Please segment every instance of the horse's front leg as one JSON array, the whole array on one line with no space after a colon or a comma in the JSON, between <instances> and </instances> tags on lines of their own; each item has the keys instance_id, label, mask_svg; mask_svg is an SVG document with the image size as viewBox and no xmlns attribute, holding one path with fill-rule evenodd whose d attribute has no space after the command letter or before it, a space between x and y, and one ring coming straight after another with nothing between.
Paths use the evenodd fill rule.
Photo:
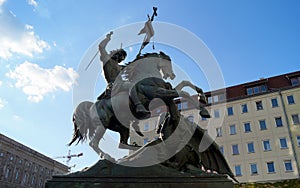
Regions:
<instances>
[{"instance_id":1,"label":"horse's front leg","mask_svg":"<svg viewBox=\"0 0 300 188\"><path fill-rule=\"evenodd\" d=\"M202 89L196 86L189 81L183 81L179 83L175 88L175 90L180 91L181 91L183 87L189 87L191 88L198 93L198 99L200 103L208 104L207 103L207 101L204 93Z\"/></svg>"}]
</instances>

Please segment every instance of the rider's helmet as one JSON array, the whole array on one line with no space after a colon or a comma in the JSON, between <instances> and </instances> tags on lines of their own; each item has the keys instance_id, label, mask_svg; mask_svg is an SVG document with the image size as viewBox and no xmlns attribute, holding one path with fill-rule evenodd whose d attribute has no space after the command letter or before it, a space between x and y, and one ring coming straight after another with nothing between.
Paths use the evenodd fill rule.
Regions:
<instances>
[{"instance_id":1,"label":"rider's helmet","mask_svg":"<svg viewBox=\"0 0 300 188\"><path fill-rule=\"evenodd\" d=\"M112 54L111 59L115 60L119 62L123 61L126 57L127 55L126 51L123 49L119 49L117 50L112 52Z\"/></svg>"}]
</instances>

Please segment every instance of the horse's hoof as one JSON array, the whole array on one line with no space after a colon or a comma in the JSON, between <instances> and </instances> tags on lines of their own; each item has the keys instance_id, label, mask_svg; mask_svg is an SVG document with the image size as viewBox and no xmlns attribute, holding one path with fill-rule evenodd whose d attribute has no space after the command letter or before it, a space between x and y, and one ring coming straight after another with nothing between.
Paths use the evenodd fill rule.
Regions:
<instances>
[{"instance_id":1,"label":"horse's hoof","mask_svg":"<svg viewBox=\"0 0 300 188\"><path fill-rule=\"evenodd\" d=\"M199 113L201 117L206 118L211 118L210 114L209 113L206 109L202 109Z\"/></svg>"},{"instance_id":2,"label":"horse's hoof","mask_svg":"<svg viewBox=\"0 0 300 188\"><path fill-rule=\"evenodd\" d=\"M145 135L141 133L143 132L137 131L136 132L137 134L142 137Z\"/></svg>"},{"instance_id":3,"label":"horse's hoof","mask_svg":"<svg viewBox=\"0 0 300 188\"><path fill-rule=\"evenodd\" d=\"M118 147L120 149L127 149L135 151L136 150L140 148L141 146L136 145L138 144L132 145L120 143Z\"/></svg>"}]
</instances>

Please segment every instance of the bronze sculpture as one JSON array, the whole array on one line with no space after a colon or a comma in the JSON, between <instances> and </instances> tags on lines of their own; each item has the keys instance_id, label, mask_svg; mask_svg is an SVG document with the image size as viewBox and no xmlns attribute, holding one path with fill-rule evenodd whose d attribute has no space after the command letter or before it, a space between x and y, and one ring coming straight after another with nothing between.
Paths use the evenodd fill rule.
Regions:
<instances>
[{"instance_id":1,"label":"bronze sculpture","mask_svg":"<svg viewBox=\"0 0 300 188\"><path fill-rule=\"evenodd\" d=\"M100 57L103 64L104 74L108 84L105 92L100 95L95 103L87 101L80 103L75 110L73 115L74 131L73 138L69 144L70 145L76 141L90 140L90 146L102 157L119 165L130 166L131 162L141 160L149 154L151 146L161 145L155 148L154 157L158 162L157 164L162 166L193 174L205 173L207 169L214 171L220 174L226 174L236 181L224 157L215 142L211 141L212 144L204 151L199 151L199 146L202 139L212 139L204 134L205 130L201 129L199 125L190 122L182 116L175 103L174 99L180 97L184 98L190 102L199 112L200 116L210 118L209 112L202 105L207 103L203 90L188 81L183 81L175 87L165 81L167 78L174 79L175 75L173 71L171 58L163 52L155 53L148 53L141 55L141 50L148 44L153 33L144 41L136 59L124 66L118 64L126 58L126 52L122 49L113 51L109 54L105 51L105 47L113 33L111 31L99 45ZM105 132L106 128L120 133L120 148L135 149L139 148L140 146L128 144L129 134L129 127L132 126L138 135L143 136L138 126L138 120L149 118L150 113L148 108L151 101L156 98L161 99L167 106L168 112L163 114L157 130L162 136L158 139L150 142L131 155L125 157L117 161L101 150L98 145ZM181 89L186 86L190 87L196 91L199 96L197 101ZM147 27L153 29L151 23L156 15L157 7L151 18L148 15ZM162 142L167 142L172 137L174 142L163 148ZM87 174L99 173L91 169ZM182 143L183 137L190 138ZM175 156L171 153L176 150ZM111 166L106 168L118 168ZM123 102L128 100L128 104ZM145 29L144 33L149 32Z\"/></svg>"}]
</instances>

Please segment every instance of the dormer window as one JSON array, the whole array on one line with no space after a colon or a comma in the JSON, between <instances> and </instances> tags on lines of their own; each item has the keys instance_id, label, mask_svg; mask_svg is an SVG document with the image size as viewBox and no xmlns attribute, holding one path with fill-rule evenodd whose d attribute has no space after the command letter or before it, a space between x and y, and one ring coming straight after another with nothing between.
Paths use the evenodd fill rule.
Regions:
<instances>
[{"instance_id":1,"label":"dormer window","mask_svg":"<svg viewBox=\"0 0 300 188\"><path fill-rule=\"evenodd\" d=\"M292 86L295 86L300 85L300 76L296 77L290 79Z\"/></svg>"},{"instance_id":2,"label":"dormer window","mask_svg":"<svg viewBox=\"0 0 300 188\"><path fill-rule=\"evenodd\" d=\"M247 95L255 95L255 94L267 92L267 88L266 85L256 85L258 86L248 87L246 91L247 91Z\"/></svg>"}]
</instances>

